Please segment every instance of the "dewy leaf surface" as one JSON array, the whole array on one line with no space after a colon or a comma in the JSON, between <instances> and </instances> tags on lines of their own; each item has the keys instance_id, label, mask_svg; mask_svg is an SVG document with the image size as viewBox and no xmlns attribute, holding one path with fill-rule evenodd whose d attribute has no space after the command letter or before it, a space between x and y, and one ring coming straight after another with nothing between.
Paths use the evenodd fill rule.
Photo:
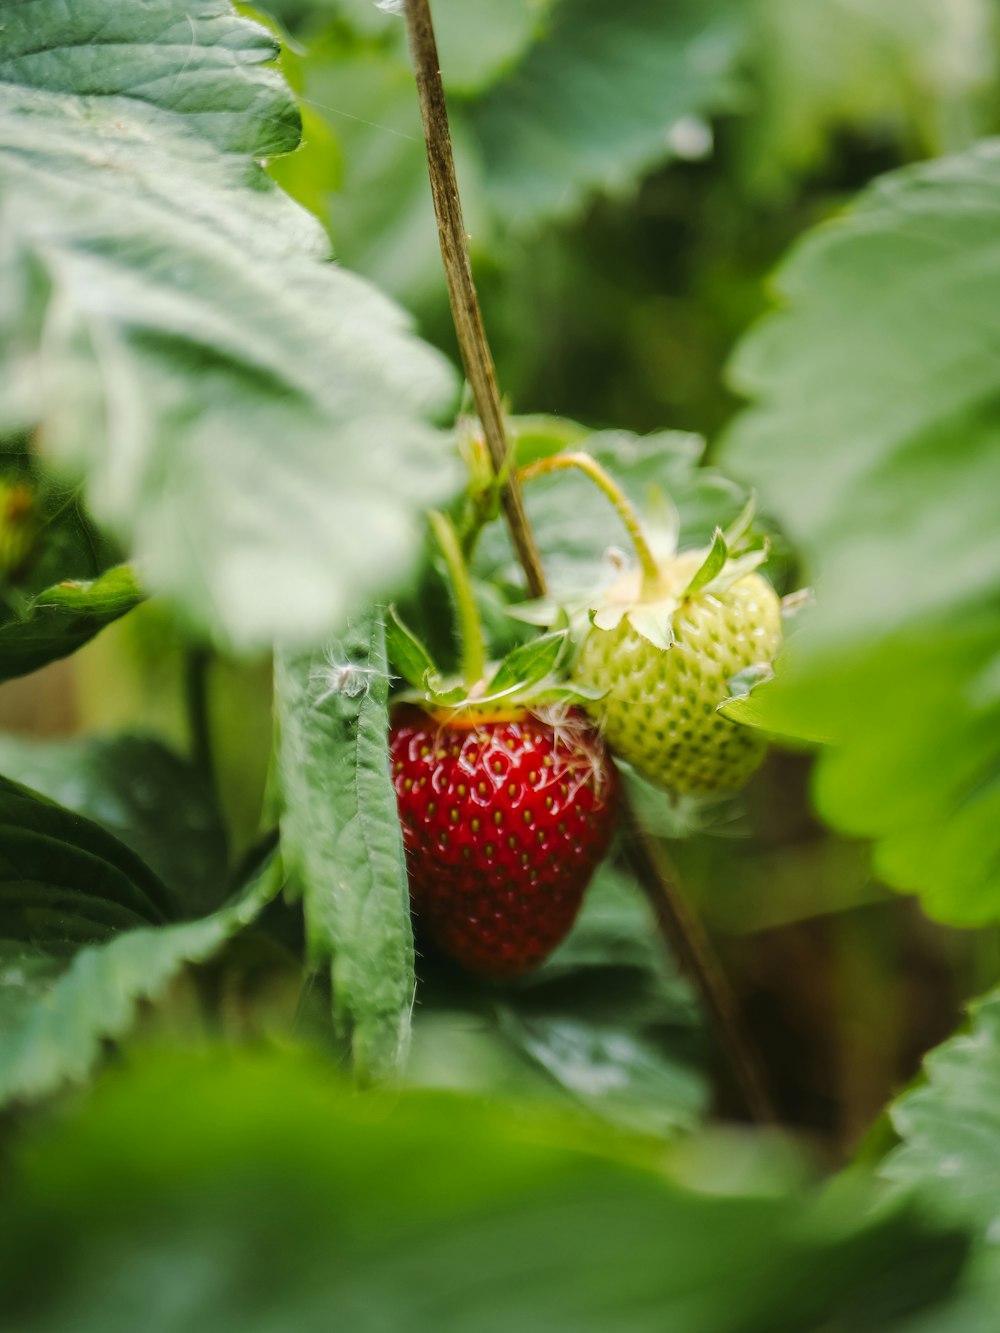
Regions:
<instances>
[{"instance_id":1,"label":"dewy leaf surface","mask_svg":"<svg viewBox=\"0 0 1000 1333\"><path fill-rule=\"evenodd\" d=\"M1000 544L996 540L1000 468L1000 430L995 409L1000 390L1000 142L987 142L962 155L888 176L871 188L847 216L822 228L800 245L777 279L782 308L750 335L735 359L735 380L755 401L732 428L724 453L726 464L758 485L762 502L796 540L817 590L817 605L804 616L778 681L762 686L754 700L761 724L778 733L827 736L837 744L819 765L818 792L822 811L839 829L875 838L878 873L899 888L919 891L933 916L960 925L1000 919Z\"/></svg>"},{"instance_id":2,"label":"dewy leaf surface","mask_svg":"<svg viewBox=\"0 0 1000 1333\"><path fill-rule=\"evenodd\" d=\"M441 358L413 337L401 312L361 280L331 265L320 225L276 188L255 159L296 147L299 117L290 93L271 64L277 49L269 33L235 15L226 0L159 0L133 5L111 0L13 0L4 6L0 78L0 280L10 298L0 319L0 436L31 428L36 448L54 463L82 474L94 516L127 538L150 589L168 593L195 625L244 648L278 637L318 638L370 592L400 576L416 546L418 509L447 494L452 482L444 439L424 423L450 397L452 381Z\"/></svg>"},{"instance_id":3,"label":"dewy leaf surface","mask_svg":"<svg viewBox=\"0 0 1000 1333\"><path fill-rule=\"evenodd\" d=\"M330 961L335 1025L350 1042L356 1070L362 1079L388 1076L397 1071L406 1054L414 981L413 946L402 838L388 758L388 672L382 623L375 616L353 622L341 640L319 654L279 654L275 676L279 740L278 772L283 808L280 822L282 852L291 882L303 895L310 952L315 962Z\"/></svg>"},{"instance_id":4,"label":"dewy leaf surface","mask_svg":"<svg viewBox=\"0 0 1000 1333\"><path fill-rule=\"evenodd\" d=\"M82 1081L98 1061L105 1041L124 1036L135 1021L140 1002L155 999L184 965L206 961L259 914L280 888L280 865L272 858L236 899L212 915L199 920L157 927L126 930L107 941L80 949L69 964L31 945L0 939L0 1103L43 1096L67 1082Z\"/></svg>"},{"instance_id":5,"label":"dewy leaf surface","mask_svg":"<svg viewBox=\"0 0 1000 1333\"><path fill-rule=\"evenodd\" d=\"M583 1133L578 1121L444 1095L345 1095L321 1062L274 1051L149 1059L109 1076L97 1091L9 1154L0 1217L0 1273L6 1322L21 1333L134 1333L136 1308L151 1310L150 1333L180 1329L406 1330L410 1333L505 1333L541 1329L570 1333L800 1333L807 1329L891 1330L900 1311L940 1293L954 1272L957 1249L909 1209L870 1214L870 1191L855 1188L836 1201L795 1194L769 1178L745 1189L717 1178L706 1189L671 1178L670 1163L617 1133ZM882 1298L880 1322L861 1318L875 1293Z\"/></svg>"}]
</instances>

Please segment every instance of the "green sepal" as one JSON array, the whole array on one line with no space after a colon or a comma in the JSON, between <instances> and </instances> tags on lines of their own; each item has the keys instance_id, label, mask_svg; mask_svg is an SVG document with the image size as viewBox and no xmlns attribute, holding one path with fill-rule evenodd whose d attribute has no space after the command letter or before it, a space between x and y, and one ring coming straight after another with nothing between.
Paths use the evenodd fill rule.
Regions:
<instances>
[{"instance_id":1,"label":"green sepal","mask_svg":"<svg viewBox=\"0 0 1000 1333\"><path fill-rule=\"evenodd\" d=\"M742 541L750 532L756 512L756 494L753 491L743 509L734 521L724 531L725 542L730 551L737 549Z\"/></svg>"},{"instance_id":2,"label":"green sepal","mask_svg":"<svg viewBox=\"0 0 1000 1333\"><path fill-rule=\"evenodd\" d=\"M507 691L512 687L529 687L555 672L567 649L569 638L568 629L561 629L552 633L541 636L511 650L501 662L487 685L486 694L491 697Z\"/></svg>"},{"instance_id":3,"label":"green sepal","mask_svg":"<svg viewBox=\"0 0 1000 1333\"><path fill-rule=\"evenodd\" d=\"M635 606L627 611L627 620L630 625L639 635L656 648L662 650L669 649L674 639L673 626L673 615L678 605L676 599L671 598L652 603Z\"/></svg>"},{"instance_id":4,"label":"green sepal","mask_svg":"<svg viewBox=\"0 0 1000 1333\"><path fill-rule=\"evenodd\" d=\"M385 634L388 657L400 676L416 689L422 691L430 689L439 677L433 662L426 648L401 619L393 606L388 606L385 621Z\"/></svg>"},{"instance_id":5,"label":"green sepal","mask_svg":"<svg viewBox=\"0 0 1000 1333\"><path fill-rule=\"evenodd\" d=\"M711 585L726 567L729 555L728 545L721 529L716 528L712 544L704 560L684 590L683 597L689 597Z\"/></svg>"},{"instance_id":6,"label":"green sepal","mask_svg":"<svg viewBox=\"0 0 1000 1333\"><path fill-rule=\"evenodd\" d=\"M767 560L769 552L769 544L765 541L763 545L736 558L727 560L719 573L701 587L700 591L707 594L724 592L758 568Z\"/></svg>"},{"instance_id":7,"label":"green sepal","mask_svg":"<svg viewBox=\"0 0 1000 1333\"><path fill-rule=\"evenodd\" d=\"M679 510L669 494L660 486L654 483L649 486L647 493L647 502L644 520L644 528L647 540L658 561L665 561L670 559L676 554L680 537L681 521Z\"/></svg>"}]
</instances>

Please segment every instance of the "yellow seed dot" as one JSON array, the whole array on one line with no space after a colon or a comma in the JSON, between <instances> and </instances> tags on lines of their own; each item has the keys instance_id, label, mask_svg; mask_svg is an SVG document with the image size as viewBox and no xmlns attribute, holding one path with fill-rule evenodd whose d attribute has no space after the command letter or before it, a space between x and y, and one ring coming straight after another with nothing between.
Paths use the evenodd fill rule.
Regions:
<instances>
[{"instance_id":1,"label":"yellow seed dot","mask_svg":"<svg viewBox=\"0 0 1000 1333\"><path fill-rule=\"evenodd\" d=\"M532 819L531 811L526 809L523 814L524 822L526 823L530 823Z\"/></svg>"},{"instance_id":2,"label":"yellow seed dot","mask_svg":"<svg viewBox=\"0 0 1000 1333\"><path fill-rule=\"evenodd\" d=\"M538 781L538 774L536 770L531 770L528 775L528 781L531 785Z\"/></svg>"},{"instance_id":3,"label":"yellow seed dot","mask_svg":"<svg viewBox=\"0 0 1000 1333\"><path fill-rule=\"evenodd\" d=\"M495 811L493 816L495 825L499 826L502 822L503 818L502 812L499 810Z\"/></svg>"},{"instance_id":4,"label":"yellow seed dot","mask_svg":"<svg viewBox=\"0 0 1000 1333\"><path fill-rule=\"evenodd\" d=\"M492 858L495 849L493 843L486 843L485 852L487 858Z\"/></svg>"},{"instance_id":5,"label":"yellow seed dot","mask_svg":"<svg viewBox=\"0 0 1000 1333\"><path fill-rule=\"evenodd\" d=\"M545 767L552 767L554 762L551 755L545 755L542 762Z\"/></svg>"},{"instance_id":6,"label":"yellow seed dot","mask_svg":"<svg viewBox=\"0 0 1000 1333\"><path fill-rule=\"evenodd\" d=\"M404 767L403 761L397 761L395 765L395 770L397 773L402 771Z\"/></svg>"},{"instance_id":7,"label":"yellow seed dot","mask_svg":"<svg viewBox=\"0 0 1000 1333\"><path fill-rule=\"evenodd\" d=\"M466 846L462 848L462 855L463 859L468 860L471 854L471 849Z\"/></svg>"},{"instance_id":8,"label":"yellow seed dot","mask_svg":"<svg viewBox=\"0 0 1000 1333\"><path fill-rule=\"evenodd\" d=\"M560 835L564 835L566 831L565 823L563 821L559 821L557 825L557 830Z\"/></svg>"},{"instance_id":9,"label":"yellow seed dot","mask_svg":"<svg viewBox=\"0 0 1000 1333\"><path fill-rule=\"evenodd\" d=\"M526 866L528 862L528 856L526 852L521 852L519 860L521 865Z\"/></svg>"},{"instance_id":10,"label":"yellow seed dot","mask_svg":"<svg viewBox=\"0 0 1000 1333\"><path fill-rule=\"evenodd\" d=\"M508 793L512 798L516 795L517 789L516 784L512 782L508 786Z\"/></svg>"},{"instance_id":11,"label":"yellow seed dot","mask_svg":"<svg viewBox=\"0 0 1000 1333\"><path fill-rule=\"evenodd\" d=\"M508 847L512 849L516 848L517 844L517 839L512 835L508 835Z\"/></svg>"},{"instance_id":12,"label":"yellow seed dot","mask_svg":"<svg viewBox=\"0 0 1000 1333\"><path fill-rule=\"evenodd\" d=\"M477 790L480 795L485 795L487 791L487 785L483 782L479 782L477 786Z\"/></svg>"},{"instance_id":13,"label":"yellow seed dot","mask_svg":"<svg viewBox=\"0 0 1000 1333\"><path fill-rule=\"evenodd\" d=\"M545 805L547 809L552 809L553 805L553 798L548 794L545 799Z\"/></svg>"},{"instance_id":14,"label":"yellow seed dot","mask_svg":"<svg viewBox=\"0 0 1000 1333\"><path fill-rule=\"evenodd\" d=\"M494 772L500 774L503 770L503 765L501 761L497 760L493 764Z\"/></svg>"},{"instance_id":15,"label":"yellow seed dot","mask_svg":"<svg viewBox=\"0 0 1000 1333\"><path fill-rule=\"evenodd\" d=\"M427 756L430 752L429 746L423 745L420 749L420 757L423 758Z\"/></svg>"},{"instance_id":16,"label":"yellow seed dot","mask_svg":"<svg viewBox=\"0 0 1000 1333\"><path fill-rule=\"evenodd\" d=\"M473 818L471 821L471 829L473 833L478 833L480 829L480 820L477 818Z\"/></svg>"},{"instance_id":17,"label":"yellow seed dot","mask_svg":"<svg viewBox=\"0 0 1000 1333\"><path fill-rule=\"evenodd\" d=\"M457 746L453 746L451 750L451 758L458 758L460 754L460 748Z\"/></svg>"},{"instance_id":18,"label":"yellow seed dot","mask_svg":"<svg viewBox=\"0 0 1000 1333\"><path fill-rule=\"evenodd\" d=\"M413 784L413 780L410 778L406 778L404 781L404 790L409 791L412 789Z\"/></svg>"},{"instance_id":19,"label":"yellow seed dot","mask_svg":"<svg viewBox=\"0 0 1000 1333\"><path fill-rule=\"evenodd\" d=\"M458 784L457 789L457 795L464 797L467 793L467 787L463 784Z\"/></svg>"},{"instance_id":20,"label":"yellow seed dot","mask_svg":"<svg viewBox=\"0 0 1000 1333\"><path fill-rule=\"evenodd\" d=\"M459 818L459 812L456 807L452 807L450 811L449 818L452 823L456 823Z\"/></svg>"}]
</instances>

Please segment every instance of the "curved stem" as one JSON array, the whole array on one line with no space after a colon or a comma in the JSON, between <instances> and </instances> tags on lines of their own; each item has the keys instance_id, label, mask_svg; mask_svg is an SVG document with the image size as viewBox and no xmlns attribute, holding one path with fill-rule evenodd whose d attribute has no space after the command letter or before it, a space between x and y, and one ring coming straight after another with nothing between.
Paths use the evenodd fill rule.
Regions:
<instances>
[{"instance_id":1,"label":"curved stem","mask_svg":"<svg viewBox=\"0 0 1000 1333\"><path fill-rule=\"evenodd\" d=\"M586 452L574 451L543 458L518 470L518 479L523 483L556 471L574 468L583 472L609 499L622 521L632 542L642 570L642 595L651 598L658 594L661 580L659 568L644 533L635 509L624 492L599 462Z\"/></svg>"},{"instance_id":2,"label":"curved stem","mask_svg":"<svg viewBox=\"0 0 1000 1333\"><path fill-rule=\"evenodd\" d=\"M439 511L429 511L429 521L448 568L458 616L461 642L462 676L465 684L470 690L485 677L486 660L483 630L467 566L453 524Z\"/></svg>"}]
</instances>

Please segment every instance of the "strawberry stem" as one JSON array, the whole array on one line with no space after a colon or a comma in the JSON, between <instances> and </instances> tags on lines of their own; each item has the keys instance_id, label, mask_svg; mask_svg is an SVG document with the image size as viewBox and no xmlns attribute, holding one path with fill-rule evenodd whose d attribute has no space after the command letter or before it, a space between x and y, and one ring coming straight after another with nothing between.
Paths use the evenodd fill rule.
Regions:
<instances>
[{"instance_id":1,"label":"strawberry stem","mask_svg":"<svg viewBox=\"0 0 1000 1333\"><path fill-rule=\"evenodd\" d=\"M454 526L447 517L437 511L429 511L429 520L449 572L458 617L461 647L461 669L464 683L470 691L485 678L486 671L486 656L482 624L475 598L469 573Z\"/></svg>"},{"instance_id":2,"label":"strawberry stem","mask_svg":"<svg viewBox=\"0 0 1000 1333\"><path fill-rule=\"evenodd\" d=\"M581 450L548 456L518 470L518 479L523 483L556 471L575 468L583 472L603 493L611 502L626 528L642 569L642 582L641 595L644 600L652 600L662 594L661 575L655 558L647 540L635 509L622 489L601 464L590 455Z\"/></svg>"}]
</instances>

